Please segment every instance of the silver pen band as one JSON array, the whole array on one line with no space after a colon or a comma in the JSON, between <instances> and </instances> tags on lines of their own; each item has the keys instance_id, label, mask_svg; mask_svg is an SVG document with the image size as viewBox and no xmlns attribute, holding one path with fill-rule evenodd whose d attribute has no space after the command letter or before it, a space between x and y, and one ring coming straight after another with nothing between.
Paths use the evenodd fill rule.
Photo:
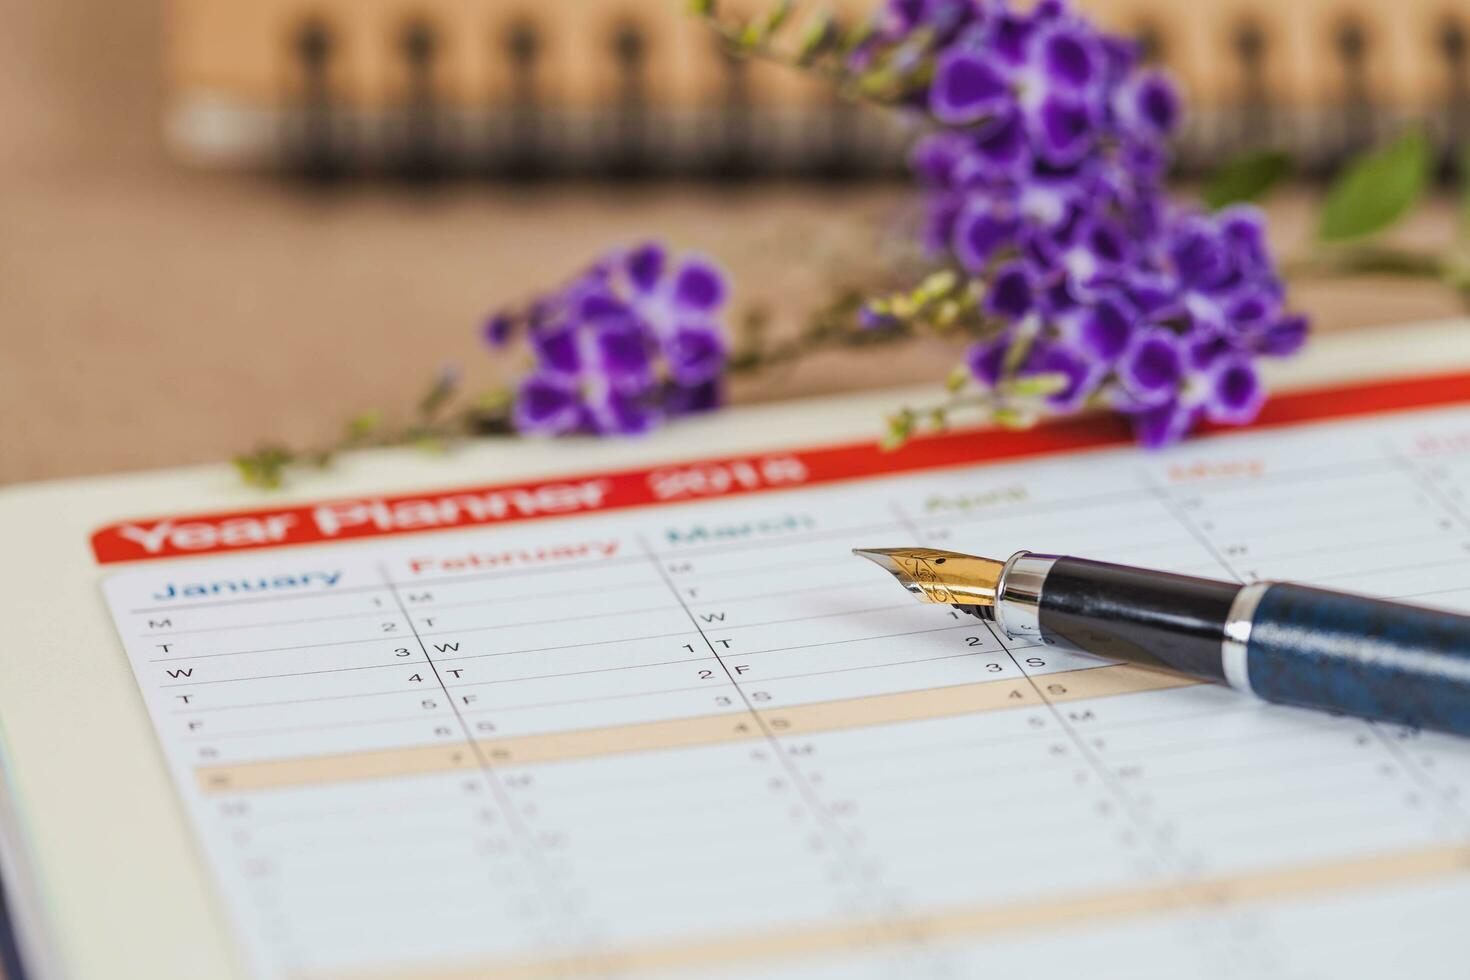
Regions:
<instances>
[{"instance_id":1,"label":"silver pen band","mask_svg":"<svg viewBox=\"0 0 1470 980\"><path fill-rule=\"evenodd\" d=\"M1237 690L1246 693L1253 693L1250 681L1247 656L1253 621L1259 601L1271 584L1262 582L1244 586L1236 595L1230 606L1223 632L1221 652L1223 674L1228 684Z\"/></svg>"},{"instance_id":2,"label":"silver pen band","mask_svg":"<svg viewBox=\"0 0 1470 980\"><path fill-rule=\"evenodd\" d=\"M1023 551L1013 554L1005 564L996 588L995 622L1007 637L1040 637L1039 612L1040 599L1047 574L1059 556L1043 555Z\"/></svg>"}]
</instances>

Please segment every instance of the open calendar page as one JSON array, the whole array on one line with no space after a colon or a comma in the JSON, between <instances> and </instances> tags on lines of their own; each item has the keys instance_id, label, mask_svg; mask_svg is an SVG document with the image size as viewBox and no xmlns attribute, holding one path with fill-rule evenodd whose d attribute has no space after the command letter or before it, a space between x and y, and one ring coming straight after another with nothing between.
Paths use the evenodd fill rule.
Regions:
<instances>
[{"instance_id":1,"label":"open calendar page","mask_svg":"<svg viewBox=\"0 0 1470 980\"><path fill-rule=\"evenodd\" d=\"M227 491L218 472L49 488L86 513L92 558L22 518L24 497L4 512L22 541L72 549L70 560L9 575L12 646L0 695L12 804L7 884L35 976L354 978L1192 976L1464 976L1463 916L1470 899L1470 745L1442 736L1261 704L1222 688L1003 639L984 623L912 601L849 548L917 543L1003 555L1027 547L1225 578L1283 578L1470 610L1470 348L1460 325L1417 334L1422 364L1345 370L1350 344L1322 345L1306 387L1278 396L1257 428L1208 436L1166 454L1141 454L1098 419L1026 433L952 433L888 455L851 438L858 402L810 409L805 442L744 428L707 429L699 459L643 448L639 465L513 479L483 463L456 489L433 464L395 463L392 492L366 492L364 474L277 500Z\"/></svg>"}]
</instances>

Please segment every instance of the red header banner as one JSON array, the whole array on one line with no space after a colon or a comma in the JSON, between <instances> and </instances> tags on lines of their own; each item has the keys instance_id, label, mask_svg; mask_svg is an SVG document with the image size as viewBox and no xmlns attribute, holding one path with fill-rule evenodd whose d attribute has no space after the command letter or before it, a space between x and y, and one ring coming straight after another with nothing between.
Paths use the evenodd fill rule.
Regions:
<instances>
[{"instance_id":1,"label":"red header banner","mask_svg":"<svg viewBox=\"0 0 1470 980\"><path fill-rule=\"evenodd\" d=\"M817 448L688 461L657 467L516 483L468 487L405 495L356 497L243 511L140 519L109 524L92 534L93 551L99 564L197 556L294 545L351 540L444 529L501 524L686 501L718 498L982 463L993 463L1068 451L1127 445L1131 439L1124 422L1116 416L1091 416L1046 424L1029 430L971 429L918 438L896 451L885 451L872 441ZM1470 401L1470 372L1294 392L1273 398L1249 430L1323 421ZM1204 435L1241 429L1206 426Z\"/></svg>"}]
</instances>

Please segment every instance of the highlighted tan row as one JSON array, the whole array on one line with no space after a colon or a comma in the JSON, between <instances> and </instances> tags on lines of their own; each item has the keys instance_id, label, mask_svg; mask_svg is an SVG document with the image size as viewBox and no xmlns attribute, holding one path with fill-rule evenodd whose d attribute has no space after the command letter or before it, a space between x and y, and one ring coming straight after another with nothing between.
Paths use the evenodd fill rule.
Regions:
<instances>
[{"instance_id":1,"label":"highlighted tan row","mask_svg":"<svg viewBox=\"0 0 1470 980\"><path fill-rule=\"evenodd\" d=\"M457 980L539 980L630 971L670 971L669 976L688 976L703 968L858 951L868 947L933 940L978 939L990 935L1010 936L1021 930L1060 928L1258 900L1289 899L1470 872L1470 848L1446 846L1394 854L1248 873L1237 876L953 910L889 922L806 927L732 937L721 935L670 943L528 962L467 965L440 970L320 976L313 980Z\"/></svg>"},{"instance_id":2,"label":"highlighted tan row","mask_svg":"<svg viewBox=\"0 0 1470 980\"><path fill-rule=\"evenodd\" d=\"M1040 676L1034 680L1003 680L823 702L751 713L742 712L477 741L472 748L465 743L200 767L195 774L205 792L222 793L477 769L481 765L525 765L764 738L766 734L793 735L1035 706L1045 703L1104 697L1191 685L1194 679L1128 665L1112 665Z\"/></svg>"}]
</instances>

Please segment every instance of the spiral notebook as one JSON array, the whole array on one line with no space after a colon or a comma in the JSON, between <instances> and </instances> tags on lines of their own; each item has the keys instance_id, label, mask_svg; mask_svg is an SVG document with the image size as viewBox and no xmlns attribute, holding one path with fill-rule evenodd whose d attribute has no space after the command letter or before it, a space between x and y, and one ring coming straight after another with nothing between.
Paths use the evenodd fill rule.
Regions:
<instances>
[{"instance_id":1,"label":"spiral notebook","mask_svg":"<svg viewBox=\"0 0 1470 980\"><path fill-rule=\"evenodd\" d=\"M1242 581L1279 577L1470 611L1470 328L1461 322L1323 340L1290 369L1258 424L1148 455L1109 419L1072 420L1027 432L956 430L886 454L872 443L875 420L902 392L744 409L634 444L480 446L446 460L377 451L274 497L243 490L220 466L13 488L0 494L10 652L0 663L5 789L3 872L23 977L366 978L1060 976L1459 976L1470 863L1470 744L1438 735L1262 704L1215 686L1008 640L981 623L911 602L849 548L923 542L956 549L1057 551Z\"/></svg>"}]
</instances>

